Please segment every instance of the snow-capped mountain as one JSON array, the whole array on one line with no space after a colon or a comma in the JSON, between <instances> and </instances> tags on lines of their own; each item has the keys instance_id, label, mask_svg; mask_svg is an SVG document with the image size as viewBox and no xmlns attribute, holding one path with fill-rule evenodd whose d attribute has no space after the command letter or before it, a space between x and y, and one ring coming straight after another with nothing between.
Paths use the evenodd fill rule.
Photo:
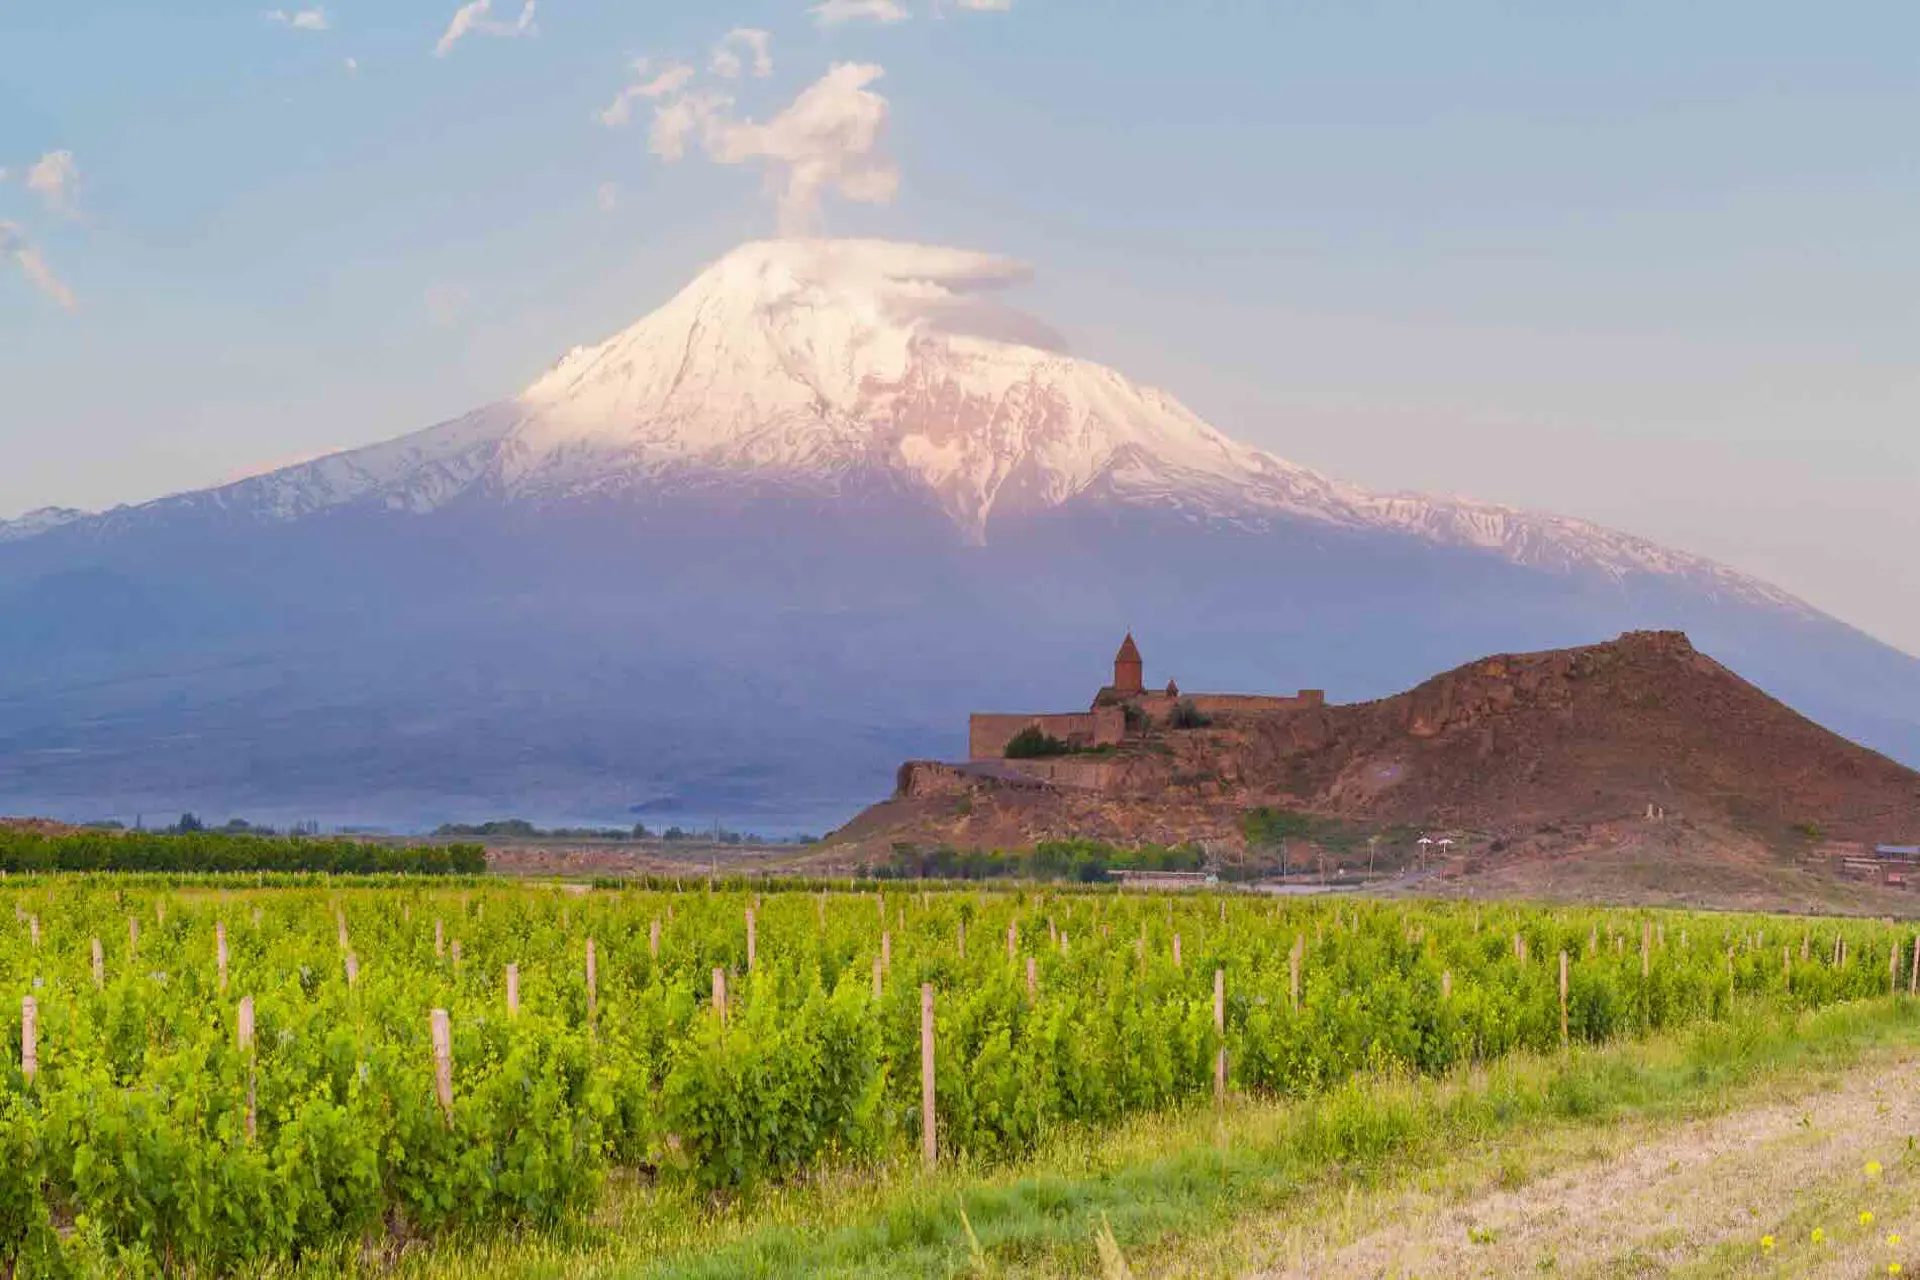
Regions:
<instances>
[{"instance_id":1,"label":"snow-capped mountain","mask_svg":"<svg viewBox=\"0 0 1920 1280\"><path fill-rule=\"evenodd\" d=\"M1454 497L1372 493L1233 440L1165 394L1067 352L1059 337L1003 300L1027 269L1001 257L934 247L855 241L779 241L742 245L626 331L567 355L517 395L414 434L212 488L92 515L49 509L0 526L0 808L82 816L173 807L298 818L616 817L629 806L695 818L848 813L884 788L899 757L957 751L968 709L1081 704L1123 629L1143 640L1151 670L1203 689L1325 687L1336 701L1389 692L1481 654L1582 644L1640 626L1689 630L1696 645L1842 733L1920 761L1920 665L1748 575L1587 522Z\"/></svg>"},{"instance_id":2,"label":"snow-capped mountain","mask_svg":"<svg viewBox=\"0 0 1920 1280\"><path fill-rule=\"evenodd\" d=\"M478 492L509 501L546 503L677 485L774 484L832 494L854 477L884 476L928 494L970 541L986 542L994 521L1087 499L1160 507L1260 530L1278 520L1409 534L1437 544L1488 550L1533 568L1681 575L1746 598L1800 608L1786 593L1708 561L1585 522L1460 498L1370 492L1234 441L1165 393L1063 352L1059 338L991 295L1029 276L1022 264L986 254L919 245L863 241L749 242L712 265L663 307L603 343L574 349L517 397L409 436L110 515L109 524L196 507L283 521L358 503L421 515ZM0 536L20 537L76 518L65 511L19 530L0 525Z\"/></svg>"}]
</instances>

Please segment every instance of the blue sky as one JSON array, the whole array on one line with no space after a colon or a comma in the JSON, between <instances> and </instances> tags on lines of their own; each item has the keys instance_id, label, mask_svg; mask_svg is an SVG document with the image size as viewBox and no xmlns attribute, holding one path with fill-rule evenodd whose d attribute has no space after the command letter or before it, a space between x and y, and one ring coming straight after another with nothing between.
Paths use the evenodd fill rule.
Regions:
<instances>
[{"instance_id":1,"label":"blue sky","mask_svg":"<svg viewBox=\"0 0 1920 1280\"><path fill-rule=\"evenodd\" d=\"M907 19L823 22L808 0L541 0L524 28L518 0L497 0L444 52L454 0L350 0L314 5L65 2L0 11L0 517L46 503L93 507L153 496L417 428L517 390L566 349L630 324L733 243L779 229L764 162L716 163L697 143L673 164L649 150L654 106L725 92L727 120L769 122L839 62L875 67L897 192L873 204L823 196L823 229L956 244L1022 256L1040 273L1021 301L1088 354L1172 391L1233 435L1369 486L1449 490L1596 518L1757 572L1912 652L1920 650L1920 15L1912 4L1398 4L1013 0L1003 12L894 0ZM717 76L713 46L735 27L767 32L770 73ZM696 73L670 95L632 98L625 128L600 119L624 88L649 84L678 61Z\"/></svg>"}]
</instances>

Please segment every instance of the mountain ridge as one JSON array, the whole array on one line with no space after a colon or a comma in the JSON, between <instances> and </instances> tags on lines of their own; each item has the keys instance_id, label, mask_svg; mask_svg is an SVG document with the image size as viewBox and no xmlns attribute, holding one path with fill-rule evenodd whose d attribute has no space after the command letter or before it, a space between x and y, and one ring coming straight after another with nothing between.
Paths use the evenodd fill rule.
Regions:
<instances>
[{"instance_id":1,"label":"mountain ridge","mask_svg":"<svg viewBox=\"0 0 1920 1280\"><path fill-rule=\"evenodd\" d=\"M1792 594L1722 564L1587 521L1456 496L1372 492L1231 440L1160 389L1134 384L1112 369L1064 354L1033 321L979 293L1026 279L1027 267L992 255L918 245L865 241L758 241L725 254L655 312L600 343L575 347L517 396L417 432L241 480L90 515L52 508L0 526L0 542L76 528L110 533L192 509L286 521L360 503L421 515L480 492L515 501L561 501L653 486L770 483L819 492L863 468L922 486L971 541L986 542L996 512L1048 509L1081 498L1166 507L1259 530L1291 518L1481 549L1542 570L1670 574L1785 609L1814 612Z\"/></svg>"},{"instance_id":2,"label":"mountain ridge","mask_svg":"<svg viewBox=\"0 0 1920 1280\"><path fill-rule=\"evenodd\" d=\"M993 255L868 242L756 242L718 260L636 325L564 356L519 395L412 434L237 481L89 516L58 510L0 527L0 808L82 818L174 810L426 825L519 813L557 825L616 821L631 808L769 831L832 827L879 790L901 756L944 753L973 707L1043 705L1078 686L1081 656L1129 626L1158 635L1156 659L1211 688L1322 687L1342 701L1378 696L1481 652L1563 646L1632 628L1682 628L1778 696L1863 741L1920 762L1920 663L1746 574L1582 521L1456 498L1374 494L1234 441L1164 393L1062 352L1063 342L1000 296L1026 269Z\"/></svg>"}]
</instances>

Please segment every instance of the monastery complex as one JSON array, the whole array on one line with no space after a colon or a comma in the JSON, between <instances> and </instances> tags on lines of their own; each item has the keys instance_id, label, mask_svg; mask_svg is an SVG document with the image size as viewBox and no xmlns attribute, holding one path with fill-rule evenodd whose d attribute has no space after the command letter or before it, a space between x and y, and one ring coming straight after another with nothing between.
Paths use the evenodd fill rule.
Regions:
<instances>
[{"instance_id":1,"label":"monastery complex","mask_svg":"<svg viewBox=\"0 0 1920 1280\"><path fill-rule=\"evenodd\" d=\"M1183 693L1172 680L1162 690L1145 687L1143 658L1133 637L1128 633L1115 656L1112 681L1097 692L1088 711L1052 713L975 713L969 717L969 761L976 762L1002 760L1013 737L1031 727L1078 750L1122 745L1130 732L1168 724L1183 705L1203 716L1225 713L1304 710L1324 705L1324 691L1303 689L1291 696L1202 693Z\"/></svg>"}]
</instances>

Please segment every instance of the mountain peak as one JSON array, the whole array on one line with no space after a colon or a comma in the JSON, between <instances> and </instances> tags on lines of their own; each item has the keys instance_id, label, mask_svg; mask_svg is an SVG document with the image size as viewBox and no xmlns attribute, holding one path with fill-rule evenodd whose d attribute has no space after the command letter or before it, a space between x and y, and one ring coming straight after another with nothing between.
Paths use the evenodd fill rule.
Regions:
<instances>
[{"instance_id":1,"label":"mountain peak","mask_svg":"<svg viewBox=\"0 0 1920 1280\"><path fill-rule=\"evenodd\" d=\"M937 246L869 240L792 239L746 242L709 265L667 303L602 343L575 348L519 395L418 433L229 484L83 520L64 512L0 526L0 541L23 540L60 525L124 527L186 510L283 522L350 505L423 515L464 497L528 504L726 488L807 493L827 498L875 487L924 494L969 541L985 543L994 520L1076 504L1146 508L1257 530L1298 523L1475 550L1548 571L1686 577L1709 591L1808 612L1786 594L1714 564L1578 520L1463 499L1367 492L1228 438L1169 395L1069 353L1059 335L1004 301L1003 291L1032 277L1026 264L999 255Z\"/></svg>"}]
</instances>

